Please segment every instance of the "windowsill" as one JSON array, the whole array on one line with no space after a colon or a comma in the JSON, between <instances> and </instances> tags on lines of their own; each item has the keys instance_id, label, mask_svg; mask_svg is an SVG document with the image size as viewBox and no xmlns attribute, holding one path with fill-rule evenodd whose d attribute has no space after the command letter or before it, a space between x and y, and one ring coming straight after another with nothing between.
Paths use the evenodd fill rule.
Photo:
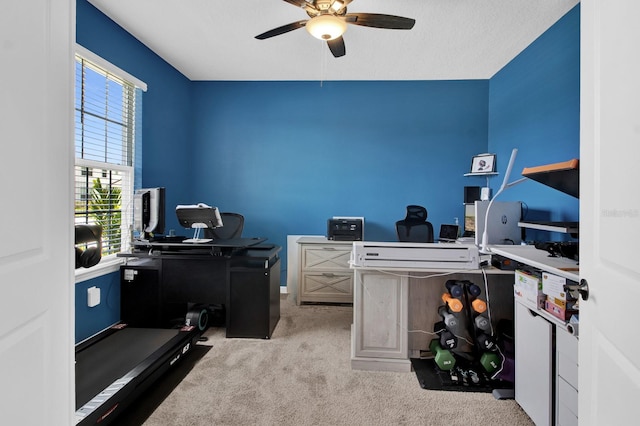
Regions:
<instances>
[{"instance_id":1,"label":"windowsill","mask_svg":"<svg viewBox=\"0 0 640 426\"><path fill-rule=\"evenodd\" d=\"M119 270L120 266L124 263L124 259L119 258L115 255L111 255L101 259L100 263L90 268L79 268L75 270L75 284L105 275Z\"/></svg>"}]
</instances>

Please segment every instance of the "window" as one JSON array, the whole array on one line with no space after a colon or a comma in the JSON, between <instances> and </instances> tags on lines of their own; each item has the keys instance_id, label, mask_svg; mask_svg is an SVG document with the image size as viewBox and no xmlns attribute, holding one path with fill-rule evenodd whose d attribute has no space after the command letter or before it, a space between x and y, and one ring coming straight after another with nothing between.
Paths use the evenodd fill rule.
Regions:
<instances>
[{"instance_id":1,"label":"window","mask_svg":"<svg viewBox=\"0 0 640 426\"><path fill-rule=\"evenodd\" d=\"M75 73L75 224L99 224L102 228L102 255L115 254L128 248L131 221L136 143L136 132L140 127L139 116L136 111L140 104L141 90L136 88L136 84L127 80L127 74L102 60L94 61L91 53L76 53Z\"/></svg>"}]
</instances>

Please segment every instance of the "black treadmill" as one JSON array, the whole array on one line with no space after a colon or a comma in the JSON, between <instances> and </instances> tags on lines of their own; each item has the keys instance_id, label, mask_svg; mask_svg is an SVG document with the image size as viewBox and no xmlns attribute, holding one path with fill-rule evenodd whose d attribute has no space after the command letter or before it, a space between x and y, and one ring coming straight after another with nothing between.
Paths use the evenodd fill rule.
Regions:
<instances>
[{"instance_id":1,"label":"black treadmill","mask_svg":"<svg viewBox=\"0 0 640 426\"><path fill-rule=\"evenodd\" d=\"M194 346L202 334L201 330L194 326L186 326L179 329L131 328L123 324L118 324L76 346L76 425L109 424L157 379L186 355Z\"/></svg>"}]
</instances>

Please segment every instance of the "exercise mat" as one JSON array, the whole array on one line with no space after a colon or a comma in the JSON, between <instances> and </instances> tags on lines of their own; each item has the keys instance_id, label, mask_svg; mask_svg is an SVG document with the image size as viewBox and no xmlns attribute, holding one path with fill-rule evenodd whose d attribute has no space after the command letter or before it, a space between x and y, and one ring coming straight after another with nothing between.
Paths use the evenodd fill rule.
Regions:
<instances>
[{"instance_id":1,"label":"exercise mat","mask_svg":"<svg viewBox=\"0 0 640 426\"><path fill-rule=\"evenodd\" d=\"M421 388L431 390L453 391L464 392L491 392L495 389L512 389L514 384L500 380L493 380L482 370L480 366L473 363L463 364L459 363L450 371L444 371L439 369L436 365L433 359L426 359L410 358L411 362Z\"/></svg>"}]
</instances>

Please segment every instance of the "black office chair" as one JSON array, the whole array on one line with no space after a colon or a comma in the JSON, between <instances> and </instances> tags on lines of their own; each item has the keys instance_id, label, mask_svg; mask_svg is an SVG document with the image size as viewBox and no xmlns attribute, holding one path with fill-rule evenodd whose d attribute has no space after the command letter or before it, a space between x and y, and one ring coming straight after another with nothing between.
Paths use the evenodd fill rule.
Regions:
<instances>
[{"instance_id":1,"label":"black office chair","mask_svg":"<svg viewBox=\"0 0 640 426\"><path fill-rule=\"evenodd\" d=\"M396 229L399 242L423 242L430 243L434 242L434 234L433 225L427 221L427 211L424 207L416 205L408 205L405 219L396 222Z\"/></svg>"},{"instance_id":2,"label":"black office chair","mask_svg":"<svg viewBox=\"0 0 640 426\"><path fill-rule=\"evenodd\" d=\"M220 213L223 225L222 227L213 229L206 228L204 234L205 238L213 238L214 240L240 238L243 230L244 218L241 214L235 213L230 213Z\"/></svg>"}]
</instances>

